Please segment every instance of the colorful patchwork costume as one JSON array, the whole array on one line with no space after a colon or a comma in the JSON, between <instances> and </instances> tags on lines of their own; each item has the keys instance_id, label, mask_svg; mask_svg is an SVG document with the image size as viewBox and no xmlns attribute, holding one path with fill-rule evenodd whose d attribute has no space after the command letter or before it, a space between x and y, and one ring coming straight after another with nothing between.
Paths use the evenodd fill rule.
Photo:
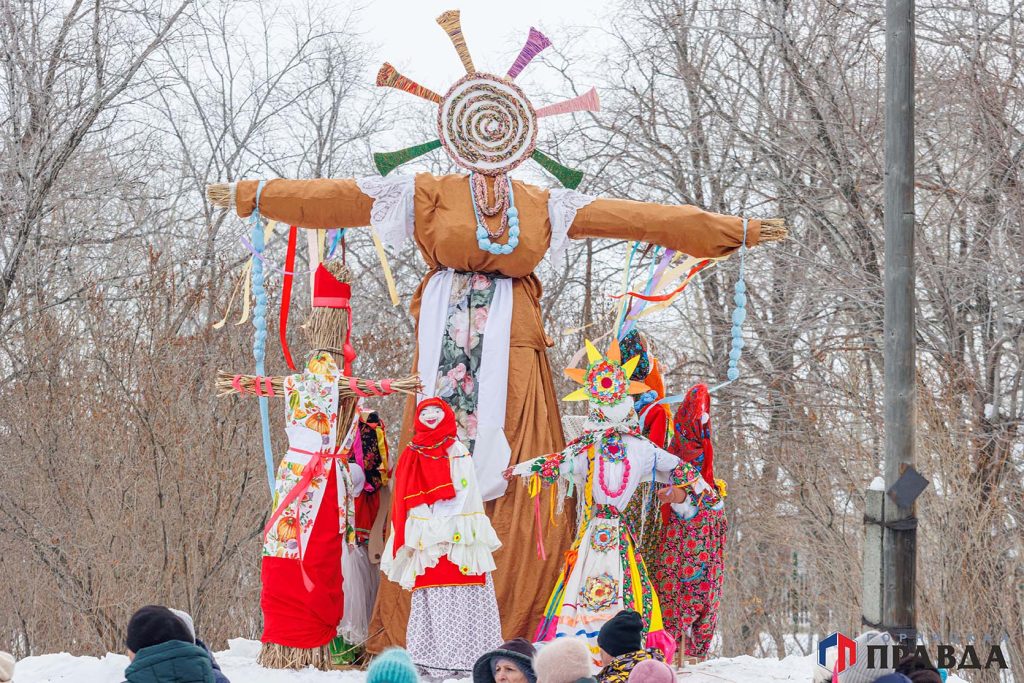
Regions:
<instances>
[{"instance_id":1,"label":"colorful patchwork costume","mask_svg":"<svg viewBox=\"0 0 1024 683\"><path fill-rule=\"evenodd\" d=\"M684 461L699 469L709 487L701 493L691 489L683 503L662 506L663 524L658 554L653 564L655 581L664 605L665 628L678 640L686 636L685 655L702 659L707 656L717 623L724 569L724 549L727 527L722 498L724 483L716 484L713 471L713 449L711 441L710 400L707 385L700 384L691 388L675 416L675 435L669 449Z\"/></svg>"},{"instance_id":2,"label":"colorful patchwork costume","mask_svg":"<svg viewBox=\"0 0 1024 683\"><path fill-rule=\"evenodd\" d=\"M647 390L646 385L628 379L638 360L637 356L623 363L616 341L605 358L587 341L588 368L566 370L566 374L585 386L567 396L566 400L589 400L589 412L583 435L569 443L565 450L516 466L511 473L530 478L535 492L541 482L576 488L582 497L578 532L550 598L534 640L547 641L560 637L585 637L591 646L595 667L599 666L597 636L602 626L623 608L641 613L647 645L661 649L671 656L675 643L664 630L658 597L628 525L620 515L641 482L654 480L681 487L708 488L696 470L642 437L631 396Z\"/></svg>"}]
</instances>

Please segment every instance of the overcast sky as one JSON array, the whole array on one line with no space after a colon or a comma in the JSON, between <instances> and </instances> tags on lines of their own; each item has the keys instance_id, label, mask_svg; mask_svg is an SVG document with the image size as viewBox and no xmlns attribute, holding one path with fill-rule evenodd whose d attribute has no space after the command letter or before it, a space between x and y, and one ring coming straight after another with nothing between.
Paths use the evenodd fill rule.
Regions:
<instances>
[{"instance_id":1,"label":"overcast sky","mask_svg":"<svg viewBox=\"0 0 1024 683\"><path fill-rule=\"evenodd\" d=\"M599 27L614 2L575 0L517 0L513 2L440 0L371 0L359 13L359 25L369 43L379 46L370 77L374 77L380 62L389 61L408 77L441 94L465 72L448 37L436 23L436 17L447 9L460 9L464 35L476 67L482 71L504 74L522 47L531 26L537 27L557 46L560 37L576 29Z\"/></svg>"}]
</instances>

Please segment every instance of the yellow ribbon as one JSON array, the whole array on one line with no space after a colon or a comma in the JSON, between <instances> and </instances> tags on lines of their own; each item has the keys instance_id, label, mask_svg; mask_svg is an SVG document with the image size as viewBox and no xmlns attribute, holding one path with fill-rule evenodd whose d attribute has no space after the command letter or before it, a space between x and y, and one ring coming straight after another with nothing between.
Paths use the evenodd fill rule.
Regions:
<instances>
[{"instance_id":1,"label":"yellow ribbon","mask_svg":"<svg viewBox=\"0 0 1024 683\"><path fill-rule=\"evenodd\" d=\"M381 240L376 230L371 227L370 232L385 278L391 302L395 306L399 305L399 300L395 283L391 269Z\"/></svg>"},{"instance_id":2,"label":"yellow ribbon","mask_svg":"<svg viewBox=\"0 0 1024 683\"><path fill-rule=\"evenodd\" d=\"M233 287L222 319L212 325L213 329L221 329L226 323L231 311L235 297L243 286L244 283L246 295L248 294L249 278L249 274L252 266L252 260L250 259L243 268L239 278L236 281Z\"/></svg>"},{"instance_id":3,"label":"yellow ribbon","mask_svg":"<svg viewBox=\"0 0 1024 683\"><path fill-rule=\"evenodd\" d=\"M248 320L250 311L251 287L251 273L254 257L250 257L243 268L239 281L242 285L242 302L243 308L241 316L235 324L239 325L243 324ZM214 329L219 329L224 326L230 314L238 284L233 291L226 308L224 318L213 326ZM277 221L269 220L264 231L264 242L266 246L273 237Z\"/></svg>"},{"instance_id":4,"label":"yellow ribbon","mask_svg":"<svg viewBox=\"0 0 1024 683\"><path fill-rule=\"evenodd\" d=\"M530 497L535 498L540 493L541 487L541 481L539 476L537 473L533 473L529 478L528 489Z\"/></svg>"}]
</instances>

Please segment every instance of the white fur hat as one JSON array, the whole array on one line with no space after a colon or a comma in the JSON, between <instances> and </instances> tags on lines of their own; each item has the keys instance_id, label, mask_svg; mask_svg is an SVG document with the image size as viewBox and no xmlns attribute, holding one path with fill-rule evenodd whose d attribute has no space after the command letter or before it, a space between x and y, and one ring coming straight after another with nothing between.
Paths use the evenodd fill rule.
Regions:
<instances>
[{"instance_id":1,"label":"white fur hat","mask_svg":"<svg viewBox=\"0 0 1024 683\"><path fill-rule=\"evenodd\" d=\"M184 623L191 635L193 642L196 640L196 633L193 620L190 614L182 610L171 608L167 608Z\"/></svg>"},{"instance_id":2,"label":"white fur hat","mask_svg":"<svg viewBox=\"0 0 1024 683\"><path fill-rule=\"evenodd\" d=\"M15 660L13 656L6 652L0 651L0 682L6 683L13 680L15 665Z\"/></svg>"},{"instance_id":3,"label":"white fur hat","mask_svg":"<svg viewBox=\"0 0 1024 683\"><path fill-rule=\"evenodd\" d=\"M538 683L574 683L582 678L586 678L592 675L591 660L591 654L587 641L576 638L559 638L541 648L534 660L534 670L537 676Z\"/></svg>"}]
</instances>

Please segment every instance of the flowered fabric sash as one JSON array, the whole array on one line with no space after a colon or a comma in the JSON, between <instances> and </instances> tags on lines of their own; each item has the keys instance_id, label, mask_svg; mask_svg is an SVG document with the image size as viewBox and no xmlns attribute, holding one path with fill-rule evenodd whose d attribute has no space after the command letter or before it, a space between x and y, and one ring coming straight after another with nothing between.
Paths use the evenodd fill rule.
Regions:
<instances>
[{"instance_id":1,"label":"flowered fabric sash","mask_svg":"<svg viewBox=\"0 0 1024 683\"><path fill-rule=\"evenodd\" d=\"M484 332L496 287L497 276L480 273L454 273L448 304L447 322L442 339L435 394L450 405L456 417L459 437L472 452L477 435L477 411L479 400L479 384L478 379L482 358Z\"/></svg>"}]
</instances>

